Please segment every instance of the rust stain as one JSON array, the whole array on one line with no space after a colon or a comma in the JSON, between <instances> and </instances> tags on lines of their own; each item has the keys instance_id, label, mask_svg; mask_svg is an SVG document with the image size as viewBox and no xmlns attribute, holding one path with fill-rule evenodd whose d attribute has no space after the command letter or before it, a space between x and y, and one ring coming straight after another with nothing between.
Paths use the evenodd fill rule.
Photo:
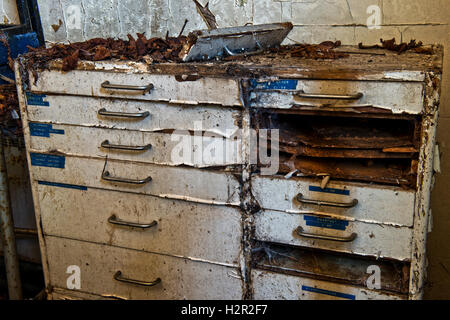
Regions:
<instances>
[{"instance_id":1,"label":"rust stain","mask_svg":"<svg viewBox=\"0 0 450 320\"><path fill-rule=\"evenodd\" d=\"M55 33L58 31L63 23L61 20L62 19L59 19L58 24L52 24L51 26Z\"/></svg>"}]
</instances>

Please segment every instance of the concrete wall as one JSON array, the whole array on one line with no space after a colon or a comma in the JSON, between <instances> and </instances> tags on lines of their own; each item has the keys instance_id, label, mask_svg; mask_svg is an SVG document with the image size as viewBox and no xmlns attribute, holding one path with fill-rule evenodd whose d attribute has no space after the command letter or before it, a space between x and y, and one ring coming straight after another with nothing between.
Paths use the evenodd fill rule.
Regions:
<instances>
[{"instance_id":1,"label":"concrete wall","mask_svg":"<svg viewBox=\"0 0 450 320\"><path fill-rule=\"evenodd\" d=\"M443 171L437 178L432 202L434 221L434 229L429 240L429 277L430 283L425 294L427 298L450 298L450 199L448 192L450 185L450 40L449 32L450 0L210 0L210 9L216 16L220 27L242 25L249 22L255 24L286 21L292 21L295 26L287 42L295 41L313 43L329 40L341 40L343 44L376 43L381 37L385 39L394 37L398 40L408 41L412 38L428 43L441 43L445 46L446 54L440 119L438 137L441 146ZM193 1L187 0L38 0L46 40L50 42L80 41L95 37L115 37L126 38L127 33L145 32L153 36L164 36L168 30L170 35L178 35L186 17L189 21L185 33L195 29L203 29L207 27L197 13ZM368 29L367 20L380 23L380 28ZM206 0L199 0L204 4ZM376 13L380 13L379 20Z\"/></svg>"},{"instance_id":2,"label":"concrete wall","mask_svg":"<svg viewBox=\"0 0 450 320\"><path fill-rule=\"evenodd\" d=\"M18 14L16 4L16 0L0 0L0 24L20 24L20 20Z\"/></svg>"}]
</instances>

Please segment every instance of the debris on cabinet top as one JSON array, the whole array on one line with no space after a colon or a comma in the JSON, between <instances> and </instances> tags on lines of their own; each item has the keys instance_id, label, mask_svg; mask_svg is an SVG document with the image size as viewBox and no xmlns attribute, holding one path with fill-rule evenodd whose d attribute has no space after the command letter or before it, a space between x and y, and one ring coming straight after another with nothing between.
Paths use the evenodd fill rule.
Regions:
<instances>
[{"instance_id":1,"label":"debris on cabinet top","mask_svg":"<svg viewBox=\"0 0 450 320\"><path fill-rule=\"evenodd\" d=\"M56 44L48 48L29 48L30 52L26 54L20 59L23 67L36 75L39 69L51 68L66 71L77 69L102 70L113 70L119 72L163 73L167 74L228 77L286 77L328 79L383 80L423 81L425 72L433 71L441 74L443 50L441 45L425 46L419 41L412 40L408 43L396 43L395 38L390 40L381 40L381 45L367 46L361 43L357 46L342 46L340 41L325 41L319 44L304 44L280 45L292 28L292 23L279 23L195 31L185 36L147 39L144 33L137 33L137 39L128 34L128 40L95 38L87 41L69 44Z\"/></svg>"}]
</instances>

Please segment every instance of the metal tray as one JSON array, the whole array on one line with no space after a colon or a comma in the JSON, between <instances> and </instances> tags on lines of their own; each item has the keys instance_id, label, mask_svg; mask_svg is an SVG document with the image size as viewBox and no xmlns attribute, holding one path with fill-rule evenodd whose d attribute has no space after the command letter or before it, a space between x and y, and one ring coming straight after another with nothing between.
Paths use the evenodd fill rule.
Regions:
<instances>
[{"instance_id":1,"label":"metal tray","mask_svg":"<svg viewBox=\"0 0 450 320\"><path fill-rule=\"evenodd\" d=\"M192 32L188 35L189 40L180 54L183 61L199 61L250 53L255 53L273 47L279 46L293 28L292 24L288 22L287 23L267 24L250 26L223 28L208 30L201 30Z\"/></svg>"}]
</instances>

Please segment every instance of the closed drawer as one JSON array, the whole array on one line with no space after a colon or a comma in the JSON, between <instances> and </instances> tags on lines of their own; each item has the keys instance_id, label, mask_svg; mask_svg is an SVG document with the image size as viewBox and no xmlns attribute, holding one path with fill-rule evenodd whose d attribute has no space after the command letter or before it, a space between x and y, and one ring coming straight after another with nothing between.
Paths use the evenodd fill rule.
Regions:
<instances>
[{"instance_id":1,"label":"closed drawer","mask_svg":"<svg viewBox=\"0 0 450 320\"><path fill-rule=\"evenodd\" d=\"M360 222L351 222L344 220L326 218L315 215L299 214L271 211L261 211L255 215L255 238L258 240L292 245L316 248L354 254L407 261L411 261L411 249L412 229L407 227L398 227Z\"/></svg>"},{"instance_id":2,"label":"closed drawer","mask_svg":"<svg viewBox=\"0 0 450 320\"><path fill-rule=\"evenodd\" d=\"M87 293L80 292L76 292L72 290L66 290L58 288L52 288L52 291L48 294L47 299L50 300L113 300L117 299L120 300L123 298L119 297L115 297L112 295L107 295L103 296L95 295Z\"/></svg>"},{"instance_id":3,"label":"closed drawer","mask_svg":"<svg viewBox=\"0 0 450 320\"><path fill-rule=\"evenodd\" d=\"M240 126L241 113L234 109L209 106L187 106L171 105L160 102L148 102L132 100L71 96L38 94L27 93L27 114L30 121L89 126L96 126L106 128L125 129L143 131L182 130L202 130L207 131L228 137L234 133Z\"/></svg>"},{"instance_id":4,"label":"closed drawer","mask_svg":"<svg viewBox=\"0 0 450 320\"><path fill-rule=\"evenodd\" d=\"M252 272L252 277L254 294L253 298L256 300L407 300L406 296L397 295L359 287L308 278L299 277L264 271L254 269Z\"/></svg>"},{"instance_id":5,"label":"closed drawer","mask_svg":"<svg viewBox=\"0 0 450 320\"><path fill-rule=\"evenodd\" d=\"M413 226L415 193L397 187L368 185L361 183L330 181L325 189L320 188L320 180L301 178L286 179L282 177L271 177L255 176L252 180L252 190L256 200L262 208L297 213L308 213L315 212L321 214L345 219L376 223L393 224L407 226Z\"/></svg>"},{"instance_id":6,"label":"closed drawer","mask_svg":"<svg viewBox=\"0 0 450 320\"><path fill-rule=\"evenodd\" d=\"M69 266L78 266L80 270L80 288L72 290L104 296L113 296L128 299L229 299L237 300L242 298L241 280L237 269L213 264L197 262L185 259L90 243L53 237L47 237L46 241L50 275L50 284L55 287L65 289L72 272L67 272ZM147 282L155 282L158 278L162 281L152 286L128 283L116 280L115 277ZM118 271L122 272L120 276L116 275Z\"/></svg>"},{"instance_id":7,"label":"closed drawer","mask_svg":"<svg viewBox=\"0 0 450 320\"><path fill-rule=\"evenodd\" d=\"M281 108L286 109L295 107L305 109L339 109L365 107L375 107L385 109L394 113L401 113L406 112L414 114L418 114L422 111L423 105L423 84L419 82L389 82L367 81L344 81L322 80L287 80L271 81L265 80L261 81L257 80L252 80L250 84L252 88L251 98L251 105L255 107L272 108Z\"/></svg>"},{"instance_id":8,"label":"closed drawer","mask_svg":"<svg viewBox=\"0 0 450 320\"><path fill-rule=\"evenodd\" d=\"M63 185L56 185L45 182L38 182L38 192L43 228L45 234L147 251L167 254L233 265L238 265L241 237L241 215L239 209L230 207L205 205L176 200L163 199L157 197L89 188L74 189Z\"/></svg>"},{"instance_id":9,"label":"closed drawer","mask_svg":"<svg viewBox=\"0 0 450 320\"><path fill-rule=\"evenodd\" d=\"M46 152L57 151L65 154L85 156L134 161L167 165L184 165L200 167L231 165L242 163L240 140L236 139L227 139L219 136L195 137L187 132L170 134L166 133L144 132L63 125L29 122L31 140L30 145L31 149ZM201 145L196 141L200 138Z\"/></svg>"},{"instance_id":10,"label":"closed drawer","mask_svg":"<svg viewBox=\"0 0 450 320\"><path fill-rule=\"evenodd\" d=\"M238 179L232 173L176 167L167 167L150 164L134 163L113 160L86 158L81 158L69 156L44 154L30 152L32 179L78 186L83 186L153 195L167 198L188 200L213 204L225 204L240 205L239 193L240 187Z\"/></svg>"},{"instance_id":11,"label":"closed drawer","mask_svg":"<svg viewBox=\"0 0 450 320\"><path fill-rule=\"evenodd\" d=\"M203 78L193 81L178 81L175 76L171 75L139 74L75 70L68 73L51 70L39 72L36 84L33 74L30 75L31 92L54 93L86 96L109 97L153 101L166 101L170 103L185 104L215 104L227 106L241 106L238 80L221 78Z\"/></svg>"}]
</instances>

